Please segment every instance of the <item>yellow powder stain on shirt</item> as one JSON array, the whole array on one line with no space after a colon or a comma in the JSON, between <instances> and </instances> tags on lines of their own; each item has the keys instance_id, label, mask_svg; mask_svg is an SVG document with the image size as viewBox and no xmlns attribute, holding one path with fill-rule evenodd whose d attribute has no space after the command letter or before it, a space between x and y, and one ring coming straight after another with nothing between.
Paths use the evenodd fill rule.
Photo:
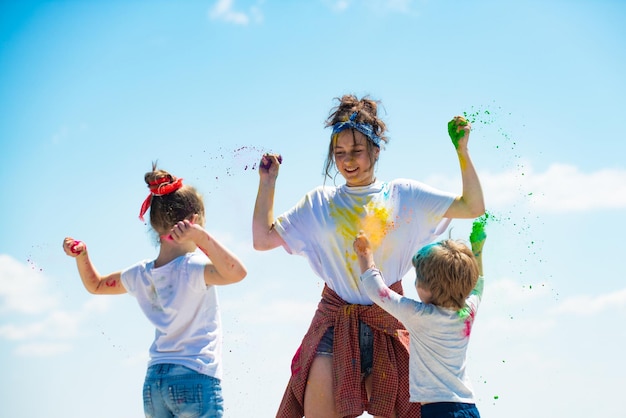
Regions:
<instances>
[{"instance_id":1,"label":"yellow powder stain on shirt","mask_svg":"<svg viewBox=\"0 0 626 418\"><path fill-rule=\"evenodd\" d=\"M334 205L331 209L331 216L335 221L336 229L339 236L343 237L346 241L351 243L354 239L359 231L360 220L365 212L365 208L357 206L352 208L340 208Z\"/></svg>"},{"instance_id":2,"label":"yellow powder stain on shirt","mask_svg":"<svg viewBox=\"0 0 626 418\"><path fill-rule=\"evenodd\" d=\"M345 251L345 259L349 261L345 264L348 271L351 280L350 284L353 289L358 289L360 273L360 270L356 272L353 268L354 263L358 263L358 257L354 251Z\"/></svg>"},{"instance_id":3,"label":"yellow powder stain on shirt","mask_svg":"<svg viewBox=\"0 0 626 418\"><path fill-rule=\"evenodd\" d=\"M380 206L376 207L372 201L365 208L366 215L360 222L360 230L363 230L367 235L372 245L372 248L375 249L379 247L388 231L392 229L395 225L391 218L390 212L388 208Z\"/></svg>"},{"instance_id":4,"label":"yellow powder stain on shirt","mask_svg":"<svg viewBox=\"0 0 626 418\"><path fill-rule=\"evenodd\" d=\"M396 226L392 218L390 210L379 202L371 201L364 205L356 205L350 208L343 208L332 205L330 209L330 214L335 222L337 234L342 237L346 244L346 251L344 255L346 262L346 267L352 280L351 286L358 289L358 283L360 272L355 270L353 267L358 260L356 254L352 248L352 243L359 231L363 230L367 234L372 245L372 249L375 250L381 245L386 234Z\"/></svg>"}]
</instances>

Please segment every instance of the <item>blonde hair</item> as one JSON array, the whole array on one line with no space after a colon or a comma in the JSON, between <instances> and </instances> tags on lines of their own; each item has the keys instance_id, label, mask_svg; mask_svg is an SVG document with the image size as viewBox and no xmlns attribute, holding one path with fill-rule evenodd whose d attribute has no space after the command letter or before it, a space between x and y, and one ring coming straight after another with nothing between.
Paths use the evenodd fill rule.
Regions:
<instances>
[{"instance_id":1,"label":"blonde hair","mask_svg":"<svg viewBox=\"0 0 626 418\"><path fill-rule=\"evenodd\" d=\"M412 260L416 271L416 286L429 290L432 296L431 303L445 308L462 309L465 305L465 301L476 285L479 274L478 264L470 248L460 241L448 239L425 246L416 253Z\"/></svg>"},{"instance_id":2,"label":"blonde hair","mask_svg":"<svg viewBox=\"0 0 626 418\"><path fill-rule=\"evenodd\" d=\"M193 215L198 214L197 223L204 226L205 217L203 198L194 187L187 185L183 185L180 189L165 195L153 195L149 214L151 227L160 235L167 233L176 223L185 219L190 219ZM148 186L166 177L170 183L178 179L163 169L156 169L156 164L153 164L152 171L145 174L144 179Z\"/></svg>"}]
</instances>

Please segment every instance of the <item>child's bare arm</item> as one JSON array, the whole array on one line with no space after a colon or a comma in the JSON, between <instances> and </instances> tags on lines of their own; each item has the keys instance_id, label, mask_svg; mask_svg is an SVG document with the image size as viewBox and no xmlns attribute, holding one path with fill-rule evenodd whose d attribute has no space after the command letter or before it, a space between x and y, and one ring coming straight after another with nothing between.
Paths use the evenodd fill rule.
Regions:
<instances>
[{"instance_id":1,"label":"child's bare arm","mask_svg":"<svg viewBox=\"0 0 626 418\"><path fill-rule=\"evenodd\" d=\"M483 266L482 257L483 247L486 239L485 224L486 223L485 218L481 217L474 221L472 227L472 231L470 235L470 239L471 247L477 262L479 271L479 275L483 276Z\"/></svg>"},{"instance_id":2,"label":"child's bare arm","mask_svg":"<svg viewBox=\"0 0 626 418\"><path fill-rule=\"evenodd\" d=\"M63 249L67 255L76 259L76 263L80 277L84 286L89 293L96 294L122 294L127 292L121 282L121 272L117 272L104 276L100 275L92 264L87 251L87 246L81 241L76 240L70 237L65 237L63 244Z\"/></svg>"},{"instance_id":3,"label":"child's bare arm","mask_svg":"<svg viewBox=\"0 0 626 418\"><path fill-rule=\"evenodd\" d=\"M247 271L244 265L239 258L214 238L202 227L187 220L179 222L172 230L171 233L172 238L177 242L188 240L192 241L208 256L211 261L205 268L204 276L207 285L225 285L238 282L244 279L247 275Z\"/></svg>"}]
</instances>

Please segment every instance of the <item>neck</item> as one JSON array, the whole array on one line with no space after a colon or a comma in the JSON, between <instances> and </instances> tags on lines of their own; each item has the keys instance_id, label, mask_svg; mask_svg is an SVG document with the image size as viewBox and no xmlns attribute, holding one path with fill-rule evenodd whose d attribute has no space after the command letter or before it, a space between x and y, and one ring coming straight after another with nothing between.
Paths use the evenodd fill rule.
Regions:
<instances>
[{"instance_id":1,"label":"neck","mask_svg":"<svg viewBox=\"0 0 626 418\"><path fill-rule=\"evenodd\" d=\"M376 178L374 176L369 182L362 184L351 184L347 182L346 183L347 186L350 187L365 187L370 185L376 182Z\"/></svg>"},{"instance_id":2,"label":"neck","mask_svg":"<svg viewBox=\"0 0 626 418\"><path fill-rule=\"evenodd\" d=\"M155 267L160 267L168 263L177 258L195 250L198 247L192 242L176 243L175 241L162 238L159 253L155 261Z\"/></svg>"}]
</instances>

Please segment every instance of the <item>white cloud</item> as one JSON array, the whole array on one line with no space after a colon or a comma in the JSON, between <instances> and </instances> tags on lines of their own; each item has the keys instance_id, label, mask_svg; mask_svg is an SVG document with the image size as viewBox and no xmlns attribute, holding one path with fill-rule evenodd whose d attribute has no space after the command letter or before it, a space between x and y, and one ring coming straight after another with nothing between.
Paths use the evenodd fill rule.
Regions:
<instances>
[{"instance_id":1,"label":"white cloud","mask_svg":"<svg viewBox=\"0 0 626 418\"><path fill-rule=\"evenodd\" d=\"M513 312L521 308L530 311L537 309L543 313L537 323L543 328L552 326L552 319L557 320L560 315L576 314L582 316L590 316L608 312L614 312L620 310L626 311L626 288L599 295L576 295L568 296L560 302L551 298L552 294L551 285L545 284L532 286L522 286L513 279L490 280L485 289L483 308L502 312ZM495 316L493 327L498 328L502 323Z\"/></svg>"},{"instance_id":2,"label":"white cloud","mask_svg":"<svg viewBox=\"0 0 626 418\"><path fill-rule=\"evenodd\" d=\"M479 172L481 182L489 210L508 208L514 205L525 205L535 213L563 213L626 208L626 169L603 169L592 172L583 172L576 166L558 163L554 163L541 173L535 172L530 164L519 165L524 169L514 169L499 173ZM458 178L444 178L440 176L433 176L425 182L445 190L457 190L459 186Z\"/></svg>"},{"instance_id":3,"label":"white cloud","mask_svg":"<svg viewBox=\"0 0 626 418\"><path fill-rule=\"evenodd\" d=\"M242 319L250 323L260 323L275 324L279 322L285 323L292 322L305 322L310 321L317 307L317 303L306 303L295 301L285 301L279 300L263 306L262 304L258 309L255 309L247 318L242 315Z\"/></svg>"},{"instance_id":4,"label":"white cloud","mask_svg":"<svg viewBox=\"0 0 626 418\"><path fill-rule=\"evenodd\" d=\"M550 212L561 212L584 211L599 209L613 209L626 208L626 170L616 169L604 169L589 173L583 173L575 166L563 164L552 164L545 173L530 173L530 177L527 181L529 192L532 192L531 205L539 210Z\"/></svg>"},{"instance_id":5,"label":"white cloud","mask_svg":"<svg viewBox=\"0 0 626 418\"><path fill-rule=\"evenodd\" d=\"M110 308L113 302L113 298L107 297L95 297L89 299L84 303L82 312L86 314L94 313L99 314L109 311Z\"/></svg>"},{"instance_id":6,"label":"white cloud","mask_svg":"<svg viewBox=\"0 0 626 418\"><path fill-rule=\"evenodd\" d=\"M81 327L89 318L92 313L98 315L109 310L111 298L90 298L80 309L73 311L61 309L61 295L52 293L49 279L38 269L33 266L25 265L5 254L0 254L0 312L5 314L0 325L0 339L8 340L16 344L15 353L24 356L51 356L71 350L71 342L81 334Z\"/></svg>"},{"instance_id":7,"label":"white cloud","mask_svg":"<svg viewBox=\"0 0 626 418\"><path fill-rule=\"evenodd\" d=\"M537 286L523 285L513 279L505 278L488 282L484 291L486 296L484 297L492 298L495 300L505 300L510 305L526 305L530 302L540 300L549 296L550 294L549 286L541 285Z\"/></svg>"},{"instance_id":8,"label":"white cloud","mask_svg":"<svg viewBox=\"0 0 626 418\"><path fill-rule=\"evenodd\" d=\"M401 13L407 13L411 12L411 6L414 0L373 0L354 2L351 0L327 0L326 3L330 8L332 10L336 12L345 12L352 4L359 5L364 4L371 9L377 12L385 12L385 11Z\"/></svg>"},{"instance_id":9,"label":"white cloud","mask_svg":"<svg viewBox=\"0 0 626 418\"><path fill-rule=\"evenodd\" d=\"M16 354L23 357L50 357L72 351L72 347L70 344L62 343L30 343L19 346L16 350Z\"/></svg>"},{"instance_id":10,"label":"white cloud","mask_svg":"<svg viewBox=\"0 0 626 418\"><path fill-rule=\"evenodd\" d=\"M252 6L247 13L234 10L234 0L218 0L209 12L209 17L213 20L220 20L238 25L248 25L252 19L257 22L263 21L263 16L259 6Z\"/></svg>"},{"instance_id":11,"label":"white cloud","mask_svg":"<svg viewBox=\"0 0 626 418\"><path fill-rule=\"evenodd\" d=\"M32 266L25 265L5 254L0 254L0 302L0 312L18 313L27 314L37 314L48 311L58 305L58 296L52 293L49 288L47 279L40 271Z\"/></svg>"},{"instance_id":12,"label":"white cloud","mask_svg":"<svg viewBox=\"0 0 626 418\"><path fill-rule=\"evenodd\" d=\"M31 322L27 324L21 324L11 323L0 327L0 336L10 340L18 341L31 339L52 338L57 338L62 339L75 337L78 333L79 315L71 314L67 312L59 311L53 311L43 320Z\"/></svg>"},{"instance_id":13,"label":"white cloud","mask_svg":"<svg viewBox=\"0 0 626 418\"><path fill-rule=\"evenodd\" d=\"M338 0L334 1L330 1L328 2L329 6L333 11L338 12L342 12L346 10L347 10L350 5L350 1L348 0Z\"/></svg>"},{"instance_id":14,"label":"white cloud","mask_svg":"<svg viewBox=\"0 0 626 418\"><path fill-rule=\"evenodd\" d=\"M569 297L558 305L552 312L556 314L575 314L585 316L595 315L607 311L614 311L618 309L626 309L626 288L610 293L593 297L587 296L579 296Z\"/></svg>"},{"instance_id":15,"label":"white cloud","mask_svg":"<svg viewBox=\"0 0 626 418\"><path fill-rule=\"evenodd\" d=\"M223 310L233 312L239 312L239 320L249 323L260 324L274 324L281 323L285 324L292 323L309 323L317 307L319 300L309 301L284 300L279 298L267 298L267 296L257 292L243 294L236 300L231 299L223 302ZM256 306L251 310L249 306Z\"/></svg>"}]
</instances>

